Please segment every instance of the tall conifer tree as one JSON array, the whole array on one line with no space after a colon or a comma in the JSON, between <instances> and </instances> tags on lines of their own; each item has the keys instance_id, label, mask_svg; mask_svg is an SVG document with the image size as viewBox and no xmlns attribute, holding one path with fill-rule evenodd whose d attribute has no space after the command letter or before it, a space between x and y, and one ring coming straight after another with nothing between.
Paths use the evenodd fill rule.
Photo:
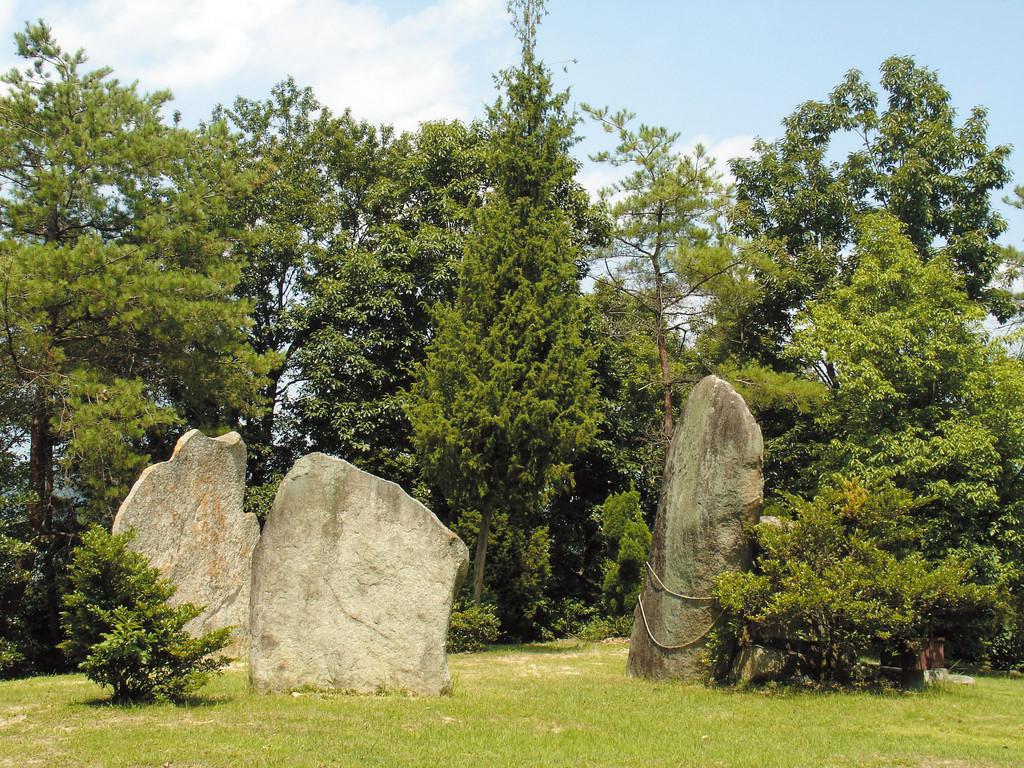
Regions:
<instances>
[{"instance_id":1,"label":"tall conifer tree","mask_svg":"<svg viewBox=\"0 0 1024 768\"><path fill-rule=\"evenodd\" d=\"M481 210L466 245L459 290L454 304L439 311L437 334L414 387L410 410L417 448L430 483L440 489L455 510L481 513L474 558L473 597L479 602L483 590L488 533L495 511L508 511L512 525L533 523L551 493L571 481L570 465L575 454L593 438L596 426L590 354L581 341L582 314L578 276L579 251L570 219L559 203L572 183L577 165L567 152L574 141L575 118L566 112L567 93L554 93L549 71L535 56L536 27L544 11L541 0L519 0L508 4L522 48L521 64L500 74L498 81L504 93L487 112L493 189Z\"/></svg>"}]
</instances>

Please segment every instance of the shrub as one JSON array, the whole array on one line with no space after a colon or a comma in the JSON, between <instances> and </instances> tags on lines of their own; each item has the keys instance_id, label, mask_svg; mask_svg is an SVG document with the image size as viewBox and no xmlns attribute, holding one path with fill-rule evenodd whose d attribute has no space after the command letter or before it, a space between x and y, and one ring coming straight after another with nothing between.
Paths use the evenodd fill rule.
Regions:
<instances>
[{"instance_id":1,"label":"shrub","mask_svg":"<svg viewBox=\"0 0 1024 768\"><path fill-rule=\"evenodd\" d=\"M262 529L273 507L279 485L283 478L283 475L274 475L270 481L260 485L246 485L244 499L244 511L255 515Z\"/></svg>"},{"instance_id":2,"label":"shrub","mask_svg":"<svg viewBox=\"0 0 1024 768\"><path fill-rule=\"evenodd\" d=\"M652 541L652 535L642 515L639 492L631 487L630 491L610 495L601 507L602 534L610 556L606 562L603 584L603 596L606 608L611 616L631 616L643 583L645 564L648 557Z\"/></svg>"},{"instance_id":3,"label":"shrub","mask_svg":"<svg viewBox=\"0 0 1024 768\"><path fill-rule=\"evenodd\" d=\"M168 605L175 589L144 556L128 548L132 533L112 535L94 526L84 536L81 544L74 552L70 569L71 591L65 595L61 619L66 638L60 647L90 680L112 688L114 701L123 702L162 698L178 701L199 688L211 673L219 671L229 661L223 656L210 656L228 644L231 632L228 627L194 638L184 628L185 624L200 614L203 609L192 604Z\"/></svg>"},{"instance_id":4,"label":"shrub","mask_svg":"<svg viewBox=\"0 0 1024 768\"><path fill-rule=\"evenodd\" d=\"M1015 610L1010 610L998 632L992 640L987 659L988 664L995 669L1024 671L1024 606L1020 606Z\"/></svg>"},{"instance_id":5,"label":"shrub","mask_svg":"<svg viewBox=\"0 0 1024 768\"><path fill-rule=\"evenodd\" d=\"M30 573L23 565L33 552L31 546L8 534L6 525L0 519L0 678L15 675L26 671L28 661L25 654L26 636L21 601Z\"/></svg>"},{"instance_id":6,"label":"shrub","mask_svg":"<svg viewBox=\"0 0 1024 768\"><path fill-rule=\"evenodd\" d=\"M574 599L568 599L563 601L558 605L553 613L549 637L544 639L553 639L579 636L586 626L599 616L599 608Z\"/></svg>"},{"instance_id":7,"label":"shrub","mask_svg":"<svg viewBox=\"0 0 1024 768\"><path fill-rule=\"evenodd\" d=\"M598 642L610 638L630 637L633 627L633 614L608 617L599 617L590 621L581 629L577 635L579 639L590 642Z\"/></svg>"},{"instance_id":8,"label":"shrub","mask_svg":"<svg viewBox=\"0 0 1024 768\"><path fill-rule=\"evenodd\" d=\"M459 602L452 610L446 646L448 653L482 651L487 644L495 642L499 638L500 625L493 606Z\"/></svg>"},{"instance_id":9,"label":"shrub","mask_svg":"<svg viewBox=\"0 0 1024 768\"><path fill-rule=\"evenodd\" d=\"M786 638L802 644L808 670L822 681L849 681L859 655L879 644L898 651L920 647L928 637L970 616L994 615L998 601L995 589L972 583L970 563L951 556L933 563L920 554L919 532L914 528L911 512L915 506L909 494L889 486L867 489L858 480L840 479L835 487L826 490L810 502L789 496L779 511L786 516L781 526L758 525L754 532L761 551L751 573L727 572L720 577L714 594L730 615L729 629L735 634L764 639ZM712 668L721 673L728 660L711 658ZM731 643L717 643L718 650L731 647Z\"/></svg>"}]
</instances>

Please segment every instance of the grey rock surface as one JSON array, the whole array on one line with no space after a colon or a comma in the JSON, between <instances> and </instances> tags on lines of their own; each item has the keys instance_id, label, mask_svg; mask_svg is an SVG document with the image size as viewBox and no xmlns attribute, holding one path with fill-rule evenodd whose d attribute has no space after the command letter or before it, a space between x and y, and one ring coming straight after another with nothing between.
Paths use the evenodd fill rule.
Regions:
<instances>
[{"instance_id":1,"label":"grey rock surface","mask_svg":"<svg viewBox=\"0 0 1024 768\"><path fill-rule=\"evenodd\" d=\"M193 429L180 438L169 461L152 465L144 470L119 509L112 526L115 534L133 528L136 534L130 548L143 554L177 587L172 603L192 602L206 609L185 627L195 635L228 626L235 628L227 654L244 656L247 646L251 557L260 533L256 517L243 511L245 483L246 447L240 436L234 432L212 439Z\"/></svg>"},{"instance_id":2,"label":"grey rock surface","mask_svg":"<svg viewBox=\"0 0 1024 768\"><path fill-rule=\"evenodd\" d=\"M736 655L733 665L733 677L738 684L751 684L769 681L786 679L796 668L796 660L791 653L773 648L757 645L749 645L740 649Z\"/></svg>"},{"instance_id":3,"label":"grey rock surface","mask_svg":"<svg viewBox=\"0 0 1024 768\"><path fill-rule=\"evenodd\" d=\"M250 682L257 691L285 691L306 687L361 692L395 689L423 695L437 695L450 690L445 644L452 602L469 566L467 546L426 508L396 485L363 471L342 460L315 452L298 460L282 482L254 555L251 600Z\"/></svg>"},{"instance_id":4,"label":"grey rock surface","mask_svg":"<svg viewBox=\"0 0 1024 768\"><path fill-rule=\"evenodd\" d=\"M742 398L727 382L710 375L697 384L689 396L668 451L648 570L636 609L627 672L637 677L697 681L704 677L701 661L709 631L719 619L720 609L709 597L716 577L725 570L744 570L751 564L751 542L745 528L756 523L763 498L762 433Z\"/></svg>"}]
</instances>

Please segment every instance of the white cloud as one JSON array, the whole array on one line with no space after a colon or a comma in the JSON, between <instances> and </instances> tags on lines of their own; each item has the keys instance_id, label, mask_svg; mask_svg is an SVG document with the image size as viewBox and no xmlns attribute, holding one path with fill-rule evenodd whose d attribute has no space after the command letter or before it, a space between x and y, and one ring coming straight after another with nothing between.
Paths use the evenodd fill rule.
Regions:
<instances>
[{"instance_id":1,"label":"white cloud","mask_svg":"<svg viewBox=\"0 0 1024 768\"><path fill-rule=\"evenodd\" d=\"M684 152L689 153L693 151L698 144L702 145L707 154L714 158L716 169L723 174L723 180L730 184L734 182L728 163L732 159L749 156L753 154L752 146L755 140L754 135L743 134L721 138L716 138L705 135L697 135L688 140L683 147Z\"/></svg>"},{"instance_id":2,"label":"white cloud","mask_svg":"<svg viewBox=\"0 0 1024 768\"><path fill-rule=\"evenodd\" d=\"M627 171L622 168L612 166L606 163L597 163L587 160L584 164L577 176L577 180L596 200L601 189L609 187L625 175Z\"/></svg>"},{"instance_id":3,"label":"white cloud","mask_svg":"<svg viewBox=\"0 0 1024 768\"><path fill-rule=\"evenodd\" d=\"M226 81L258 79L276 81L291 73L299 83L312 85L319 99L337 111L350 106L358 116L411 128L419 120L438 117L469 117L478 105L465 103L463 53L468 47L509 35L502 0L439 0L401 16L391 17L379 6L352 0L182 0L178 2L143 0L44 0L32 3L31 16L47 18L64 48L84 47L95 65L110 65L123 80L138 79L144 89L170 88L178 95L204 89L215 90ZM11 0L0 0L0 23L5 7L10 14ZM217 93L218 100L229 100L234 96Z\"/></svg>"}]
</instances>

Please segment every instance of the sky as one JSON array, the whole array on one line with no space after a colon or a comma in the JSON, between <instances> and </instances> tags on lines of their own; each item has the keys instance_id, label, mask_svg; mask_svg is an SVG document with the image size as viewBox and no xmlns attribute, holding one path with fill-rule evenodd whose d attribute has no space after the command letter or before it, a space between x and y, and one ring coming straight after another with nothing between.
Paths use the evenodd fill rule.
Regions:
<instances>
[{"instance_id":1,"label":"sky","mask_svg":"<svg viewBox=\"0 0 1024 768\"><path fill-rule=\"evenodd\" d=\"M961 116L977 104L988 108L990 144L1016 145L1010 163L1017 184L1024 184L1024 96L1017 58L1024 21L1024 0L712 0L549 0L537 47L561 86L570 88L573 102L630 109L643 121L679 132L681 148L703 143L721 161L748 153L753 137L776 138L781 120L803 100L823 98L854 67L875 81L880 63L891 54L909 55L938 72ZM495 95L493 73L516 62L518 49L502 0L0 0L0 69L16 64L12 35L29 19L44 18L64 48L84 48L93 66L110 66L122 81L138 80L141 90L170 89L187 125L206 118L217 103L230 103L237 95L265 99L272 85L290 74L336 112L350 107L356 117L412 129L425 118L477 118ZM587 155L611 144L594 125L583 123L578 154L585 163L581 180L592 190L615 179L615 171L587 162ZM1011 224L1001 241L1024 246L1024 214L999 205Z\"/></svg>"}]
</instances>

